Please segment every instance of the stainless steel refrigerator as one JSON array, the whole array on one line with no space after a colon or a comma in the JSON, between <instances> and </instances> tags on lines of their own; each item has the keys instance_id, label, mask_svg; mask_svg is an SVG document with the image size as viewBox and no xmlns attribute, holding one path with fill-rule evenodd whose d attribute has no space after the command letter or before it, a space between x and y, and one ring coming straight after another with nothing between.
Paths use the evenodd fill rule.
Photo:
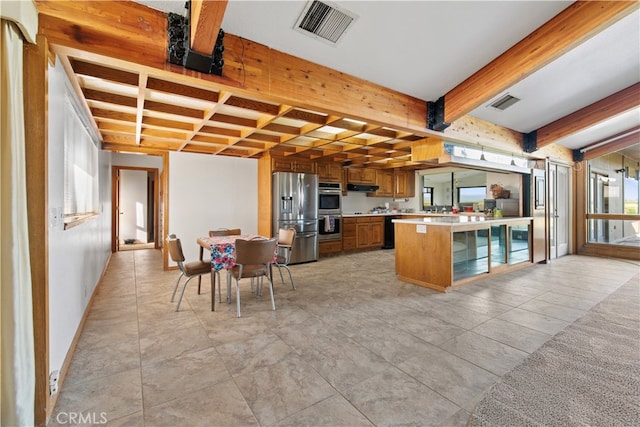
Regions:
<instances>
[{"instance_id":1,"label":"stainless steel refrigerator","mask_svg":"<svg viewBox=\"0 0 640 427\"><path fill-rule=\"evenodd\" d=\"M279 228L296 228L296 236L290 264L314 261L318 260L318 176L314 174L283 172L275 172L273 176L273 231L276 236Z\"/></svg>"}]
</instances>

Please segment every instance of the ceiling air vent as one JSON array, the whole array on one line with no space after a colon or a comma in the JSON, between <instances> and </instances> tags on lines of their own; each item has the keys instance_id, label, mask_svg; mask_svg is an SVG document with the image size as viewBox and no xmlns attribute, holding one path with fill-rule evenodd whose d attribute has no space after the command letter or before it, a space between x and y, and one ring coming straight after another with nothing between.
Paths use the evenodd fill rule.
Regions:
<instances>
[{"instance_id":1,"label":"ceiling air vent","mask_svg":"<svg viewBox=\"0 0 640 427\"><path fill-rule=\"evenodd\" d=\"M508 94L505 94L505 95L499 98L490 104L489 106L496 109L500 110L504 110L511 106L519 101L520 101L520 99L515 97Z\"/></svg>"},{"instance_id":2,"label":"ceiling air vent","mask_svg":"<svg viewBox=\"0 0 640 427\"><path fill-rule=\"evenodd\" d=\"M314 1L310 1L302 12L296 23L294 29L302 33L320 40L332 45L335 45L346 31L352 22L356 20L358 16L351 12L337 6L328 2Z\"/></svg>"}]
</instances>

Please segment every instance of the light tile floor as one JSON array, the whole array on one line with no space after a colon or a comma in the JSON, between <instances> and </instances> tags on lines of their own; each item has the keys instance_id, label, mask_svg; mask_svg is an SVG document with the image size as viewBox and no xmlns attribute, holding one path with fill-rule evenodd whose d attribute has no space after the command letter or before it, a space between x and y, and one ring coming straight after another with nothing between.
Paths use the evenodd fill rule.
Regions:
<instances>
[{"instance_id":1,"label":"light tile floor","mask_svg":"<svg viewBox=\"0 0 640 427\"><path fill-rule=\"evenodd\" d=\"M628 261L567 255L547 265L534 265L472 284L445 294L396 280L392 249L322 259L317 262L291 266L298 290L275 279L277 311L271 311L267 292L258 300L250 292L247 279L241 283L242 318L235 318L235 303L217 305L216 313L210 311L209 279L203 279L203 293L197 296L195 280L190 283L179 313L169 301L178 271L163 271L160 251L144 250L115 253L97 293L49 424L64 425L72 412L100 424L106 418L109 425L156 426L390 426L463 426L485 391L527 356L637 273L640 264Z\"/></svg>"}]
</instances>

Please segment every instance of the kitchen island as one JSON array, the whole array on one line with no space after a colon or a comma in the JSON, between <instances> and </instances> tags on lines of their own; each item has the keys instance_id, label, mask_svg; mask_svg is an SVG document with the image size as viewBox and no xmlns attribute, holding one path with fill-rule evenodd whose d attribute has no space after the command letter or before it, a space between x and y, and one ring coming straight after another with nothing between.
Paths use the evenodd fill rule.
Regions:
<instances>
[{"instance_id":1,"label":"kitchen island","mask_svg":"<svg viewBox=\"0 0 640 427\"><path fill-rule=\"evenodd\" d=\"M419 218L410 218L394 219L395 233L395 270L400 280L444 292L452 288L469 282L480 277L484 277L531 263L531 233L532 217L502 218L486 218L483 214L472 215L436 215Z\"/></svg>"}]
</instances>

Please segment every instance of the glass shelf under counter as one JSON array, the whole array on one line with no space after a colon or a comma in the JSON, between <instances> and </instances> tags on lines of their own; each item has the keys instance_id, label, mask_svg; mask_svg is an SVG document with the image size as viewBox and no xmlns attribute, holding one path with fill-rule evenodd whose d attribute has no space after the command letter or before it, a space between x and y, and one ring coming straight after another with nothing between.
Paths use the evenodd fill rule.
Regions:
<instances>
[{"instance_id":1,"label":"glass shelf under counter","mask_svg":"<svg viewBox=\"0 0 640 427\"><path fill-rule=\"evenodd\" d=\"M531 261L530 225L526 224L522 224L520 225L516 225L508 226L509 235L508 246L508 264L511 265L517 264L523 262L527 262Z\"/></svg>"},{"instance_id":2,"label":"glass shelf under counter","mask_svg":"<svg viewBox=\"0 0 640 427\"><path fill-rule=\"evenodd\" d=\"M529 228L528 224L511 225L507 224L491 224L487 228L475 230L452 232L453 268L453 282L471 277L499 270L505 267L525 262L529 262L531 258Z\"/></svg>"},{"instance_id":3,"label":"glass shelf under counter","mask_svg":"<svg viewBox=\"0 0 640 427\"><path fill-rule=\"evenodd\" d=\"M489 269L489 255L487 235L487 230L469 230L467 231L453 232L452 238L453 264L453 280L455 281L480 274L488 273Z\"/></svg>"}]
</instances>

